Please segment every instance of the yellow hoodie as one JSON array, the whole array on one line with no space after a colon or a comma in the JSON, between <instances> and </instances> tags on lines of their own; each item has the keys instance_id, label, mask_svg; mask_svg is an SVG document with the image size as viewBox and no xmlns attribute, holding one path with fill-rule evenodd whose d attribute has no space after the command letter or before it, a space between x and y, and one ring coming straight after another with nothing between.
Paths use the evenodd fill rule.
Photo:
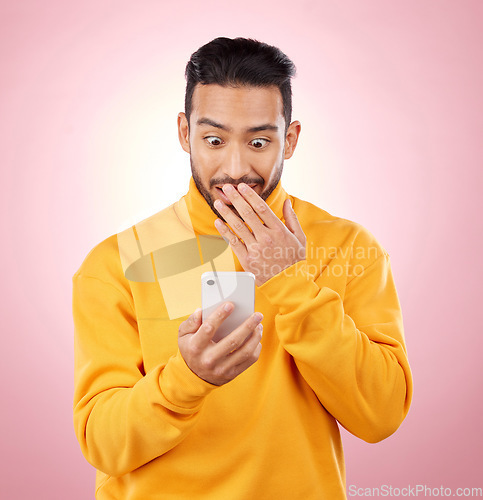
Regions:
<instances>
[{"instance_id":1,"label":"yellow hoodie","mask_svg":"<svg viewBox=\"0 0 483 500\"><path fill-rule=\"evenodd\" d=\"M208 269L244 271L228 246L204 255L201 240L218 234L213 224L216 217L191 180L188 193L173 205L119 234L111 236L93 248L73 277L73 311L75 330L75 376L74 417L75 431L85 458L97 469L96 499L162 500L284 500L346 499L344 460L338 424L367 442L378 442L394 432L407 414L412 396L412 379L405 348L401 313L388 255L372 235L359 224L333 216L310 203L289 196L307 239L307 258L287 268L256 289L255 310L264 313L261 357L256 363L228 384L218 387L201 380L187 366L177 348L178 325L200 304L200 274ZM283 222L282 205L288 195L279 184L266 201ZM192 249L183 253L179 243L183 242ZM200 252L193 258L193 241ZM182 266L175 264L181 251Z\"/></svg>"}]
</instances>

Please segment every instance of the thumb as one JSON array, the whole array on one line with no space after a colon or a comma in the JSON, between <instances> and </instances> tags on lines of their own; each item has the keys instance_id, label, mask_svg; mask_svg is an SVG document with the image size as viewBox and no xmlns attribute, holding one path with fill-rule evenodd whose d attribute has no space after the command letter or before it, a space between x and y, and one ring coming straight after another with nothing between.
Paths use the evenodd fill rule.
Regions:
<instances>
[{"instance_id":1,"label":"thumb","mask_svg":"<svg viewBox=\"0 0 483 500\"><path fill-rule=\"evenodd\" d=\"M305 236L299 222L296 214L292 206L291 201L289 198L284 202L283 209L283 213L285 221L286 226L297 238L301 243L305 241Z\"/></svg>"},{"instance_id":2,"label":"thumb","mask_svg":"<svg viewBox=\"0 0 483 500\"><path fill-rule=\"evenodd\" d=\"M189 334L194 334L199 328L202 322L202 315L201 313L202 309L198 308L183 322L181 324L179 328L179 337Z\"/></svg>"}]
</instances>

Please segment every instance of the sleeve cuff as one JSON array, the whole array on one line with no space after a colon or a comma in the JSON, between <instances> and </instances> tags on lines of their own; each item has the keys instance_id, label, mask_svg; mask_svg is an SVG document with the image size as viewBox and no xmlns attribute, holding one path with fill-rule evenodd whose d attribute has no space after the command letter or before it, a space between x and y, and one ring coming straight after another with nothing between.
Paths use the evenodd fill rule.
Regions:
<instances>
[{"instance_id":1,"label":"sleeve cuff","mask_svg":"<svg viewBox=\"0 0 483 500\"><path fill-rule=\"evenodd\" d=\"M320 290L309 271L306 260L301 260L283 270L258 287L258 290L269 300L271 304L279 308L282 314L289 312L296 308L301 303L312 299L317 296Z\"/></svg>"},{"instance_id":2,"label":"sleeve cuff","mask_svg":"<svg viewBox=\"0 0 483 500\"><path fill-rule=\"evenodd\" d=\"M161 372L159 378L160 388L166 401L172 405L172 409L179 412L182 409L194 411L198 410L207 395L218 386L209 383L200 378L188 367L178 349L176 356L172 357Z\"/></svg>"}]
</instances>

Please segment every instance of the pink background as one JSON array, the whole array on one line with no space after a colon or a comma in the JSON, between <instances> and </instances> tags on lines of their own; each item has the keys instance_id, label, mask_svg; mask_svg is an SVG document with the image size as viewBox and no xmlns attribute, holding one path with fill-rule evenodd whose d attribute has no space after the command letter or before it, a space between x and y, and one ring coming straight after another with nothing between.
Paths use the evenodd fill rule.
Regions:
<instances>
[{"instance_id":1,"label":"pink background","mask_svg":"<svg viewBox=\"0 0 483 500\"><path fill-rule=\"evenodd\" d=\"M396 434L374 446L343 433L347 466L347 485L362 487L424 485L432 487L482 487L482 350L481 299L483 111L482 96L483 1L477 0L384 0L227 2L95 1L4 2L0 8L0 121L2 257L2 339L0 428L2 432L0 498L93 499L94 469L83 459L74 435L72 420L73 366L73 326L71 312L71 278L90 249L101 240L175 201L188 190L189 160L177 142L176 114L183 109L184 67L192 52L215 36L249 36L277 45L293 59L299 72L294 84L294 118L302 121L302 135L294 158L286 163L282 184L288 192L317 204L333 214L358 221L371 230L390 253L404 314L407 343L415 381L414 401L408 417Z\"/></svg>"}]
</instances>

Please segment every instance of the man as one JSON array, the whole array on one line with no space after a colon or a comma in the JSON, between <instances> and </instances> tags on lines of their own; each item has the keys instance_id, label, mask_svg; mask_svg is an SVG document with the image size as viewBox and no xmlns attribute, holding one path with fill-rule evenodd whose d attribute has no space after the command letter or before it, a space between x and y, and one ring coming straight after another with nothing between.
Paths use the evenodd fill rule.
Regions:
<instances>
[{"instance_id":1,"label":"man","mask_svg":"<svg viewBox=\"0 0 483 500\"><path fill-rule=\"evenodd\" d=\"M387 253L367 230L353 222L333 216L313 205L285 193L280 182L284 160L293 156L301 128L299 121L291 121L291 92L292 62L276 48L252 40L217 38L194 53L188 64L185 112L178 115L179 143L190 156L192 176L187 195L168 208L95 246L73 278L73 306L75 329L75 379L74 418L76 434L86 459L97 469L96 497L100 499L332 499L346 499L344 460L338 424L367 442L378 442L394 432L408 413L412 392L412 380L405 349L401 314ZM234 309L232 302L224 303L202 323L200 308L200 274L209 269L253 272L256 279L255 313L218 343L211 341L216 330Z\"/></svg>"}]
</instances>

